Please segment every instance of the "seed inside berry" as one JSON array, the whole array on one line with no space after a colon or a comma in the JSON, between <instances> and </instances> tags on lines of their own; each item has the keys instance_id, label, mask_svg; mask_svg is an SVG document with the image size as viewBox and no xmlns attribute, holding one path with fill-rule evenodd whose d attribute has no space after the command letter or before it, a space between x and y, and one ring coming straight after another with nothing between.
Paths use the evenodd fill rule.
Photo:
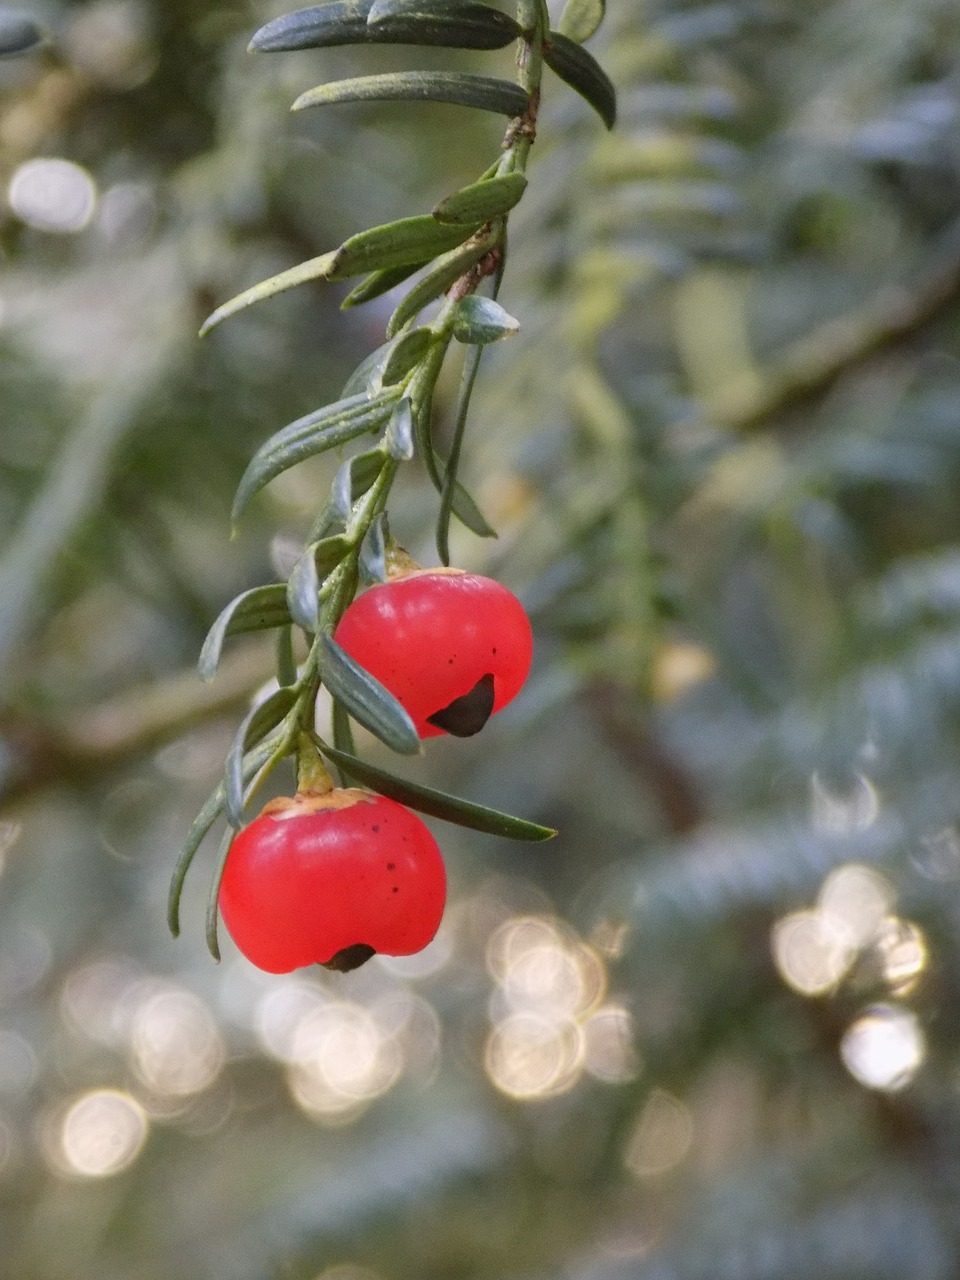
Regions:
<instances>
[{"instance_id":1,"label":"seed inside berry","mask_svg":"<svg viewBox=\"0 0 960 1280\"><path fill-rule=\"evenodd\" d=\"M376 954L374 948L366 944L359 943L344 948L335 953L322 967L339 972L349 972L360 967Z\"/></svg>"},{"instance_id":2,"label":"seed inside berry","mask_svg":"<svg viewBox=\"0 0 960 1280\"><path fill-rule=\"evenodd\" d=\"M494 677L490 672L481 677L469 692L455 699L445 708L427 717L429 723L454 736L461 737L473 736L483 728L493 711L495 696Z\"/></svg>"}]
</instances>

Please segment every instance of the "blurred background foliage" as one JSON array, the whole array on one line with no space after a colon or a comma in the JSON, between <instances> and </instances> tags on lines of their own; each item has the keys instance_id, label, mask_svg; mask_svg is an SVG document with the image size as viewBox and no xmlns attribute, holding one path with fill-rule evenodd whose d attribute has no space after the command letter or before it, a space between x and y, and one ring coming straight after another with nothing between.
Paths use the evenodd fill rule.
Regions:
<instances>
[{"instance_id":1,"label":"blurred background foliage","mask_svg":"<svg viewBox=\"0 0 960 1280\"><path fill-rule=\"evenodd\" d=\"M960 1270L960 191L960 16L952 0L615 0L593 48L619 84L621 121L609 137L563 85L549 84L528 192L514 217L504 301L524 330L484 363L463 472L501 536L484 545L460 529L454 559L499 576L523 596L536 621L538 659L526 693L475 740L430 745L418 777L561 828L557 841L532 849L438 826L453 888L442 934L423 955L339 975L260 976L229 947L217 969L202 944L205 856L188 885L183 939L165 934L165 885L182 835L218 773L239 715L272 667L263 644L236 642L214 684L201 686L192 666L207 625L230 596L289 567L335 464L304 464L270 487L229 542L228 505L245 462L266 434L330 398L381 335L390 300L339 313L340 286L308 287L251 310L199 345L196 326L218 301L364 227L424 210L487 166L501 126L454 107L340 107L290 118L289 100L330 74L411 65L410 51L379 49L247 58L246 39L281 7L265 0L36 0L50 43L0 67L0 531L0 774L4 802L0 891L0 1273L21 1280L453 1280L458 1277L672 1280L942 1280ZM432 488L414 464L398 485L392 525L411 551L431 563ZM510 57L433 51L415 64L509 72Z\"/></svg>"}]
</instances>

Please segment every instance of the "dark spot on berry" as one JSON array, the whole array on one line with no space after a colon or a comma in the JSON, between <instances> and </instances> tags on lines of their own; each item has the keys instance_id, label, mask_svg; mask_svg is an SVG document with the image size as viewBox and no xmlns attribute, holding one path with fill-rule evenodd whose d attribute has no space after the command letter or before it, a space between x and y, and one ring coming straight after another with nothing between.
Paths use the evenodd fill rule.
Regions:
<instances>
[{"instance_id":1,"label":"dark spot on berry","mask_svg":"<svg viewBox=\"0 0 960 1280\"><path fill-rule=\"evenodd\" d=\"M492 650L492 654L495 655L497 654L497 649L495 646Z\"/></svg>"},{"instance_id":2,"label":"dark spot on berry","mask_svg":"<svg viewBox=\"0 0 960 1280\"><path fill-rule=\"evenodd\" d=\"M395 870L395 863L390 862L386 864L386 868L389 872Z\"/></svg>"},{"instance_id":3,"label":"dark spot on berry","mask_svg":"<svg viewBox=\"0 0 960 1280\"><path fill-rule=\"evenodd\" d=\"M495 695L493 674L487 673L481 677L469 692L454 700L446 707L427 717L427 722L454 736L461 737L473 736L483 728L492 713Z\"/></svg>"},{"instance_id":4,"label":"dark spot on berry","mask_svg":"<svg viewBox=\"0 0 960 1280\"><path fill-rule=\"evenodd\" d=\"M371 826L371 830L375 833L379 833L380 829L380 825L375 824Z\"/></svg>"},{"instance_id":5,"label":"dark spot on berry","mask_svg":"<svg viewBox=\"0 0 960 1280\"><path fill-rule=\"evenodd\" d=\"M359 967L368 961L375 953L375 949L367 944L358 943L341 949L333 955L329 961L323 963L323 968L339 972L349 972Z\"/></svg>"},{"instance_id":6,"label":"dark spot on berry","mask_svg":"<svg viewBox=\"0 0 960 1280\"><path fill-rule=\"evenodd\" d=\"M399 890L397 886L395 886L391 889L393 894L398 894Z\"/></svg>"}]
</instances>

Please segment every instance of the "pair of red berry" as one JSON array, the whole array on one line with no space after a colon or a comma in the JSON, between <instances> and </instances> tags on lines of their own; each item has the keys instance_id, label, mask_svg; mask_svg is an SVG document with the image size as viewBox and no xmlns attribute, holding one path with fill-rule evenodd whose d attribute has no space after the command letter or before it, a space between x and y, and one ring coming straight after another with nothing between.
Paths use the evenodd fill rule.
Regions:
<instances>
[{"instance_id":1,"label":"pair of red berry","mask_svg":"<svg viewBox=\"0 0 960 1280\"><path fill-rule=\"evenodd\" d=\"M424 948L437 931L445 904L446 878L440 851L426 826L415 814L390 799L358 789L336 789L322 794L305 792L272 802L232 841L219 894L223 919L238 948L259 968L279 974L314 962L344 970L356 967L374 954L407 955ZM398 698L423 739L445 733L467 737L481 730L487 719L515 697L526 679L532 656L532 635L527 615L513 593L489 578L453 570L417 570L366 591L346 610L334 634L338 644Z\"/></svg>"}]
</instances>

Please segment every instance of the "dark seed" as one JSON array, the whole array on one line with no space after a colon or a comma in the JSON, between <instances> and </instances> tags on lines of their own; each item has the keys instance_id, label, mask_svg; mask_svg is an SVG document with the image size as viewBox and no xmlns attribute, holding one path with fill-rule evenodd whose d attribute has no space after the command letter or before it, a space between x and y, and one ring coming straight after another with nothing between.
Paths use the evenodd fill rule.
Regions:
<instances>
[{"instance_id":1,"label":"dark seed","mask_svg":"<svg viewBox=\"0 0 960 1280\"><path fill-rule=\"evenodd\" d=\"M473 736L483 728L492 713L495 695L493 675L489 673L484 675L468 693L454 700L446 707L427 718L427 722L454 736L461 737Z\"/></svg>"},{"instance_id":2,"label":"dark seed","mask_svg":"<svg viewBox=\"0 0 960 1280\"><path fill-rule=\"evenodd\" d=\"M375 949L367 944L358 943L341 949L332 956L330 960L323 964L324 968L339 972L349 972L359 967L368 961L375 953Z\"/></svg>"}]
</instances>

